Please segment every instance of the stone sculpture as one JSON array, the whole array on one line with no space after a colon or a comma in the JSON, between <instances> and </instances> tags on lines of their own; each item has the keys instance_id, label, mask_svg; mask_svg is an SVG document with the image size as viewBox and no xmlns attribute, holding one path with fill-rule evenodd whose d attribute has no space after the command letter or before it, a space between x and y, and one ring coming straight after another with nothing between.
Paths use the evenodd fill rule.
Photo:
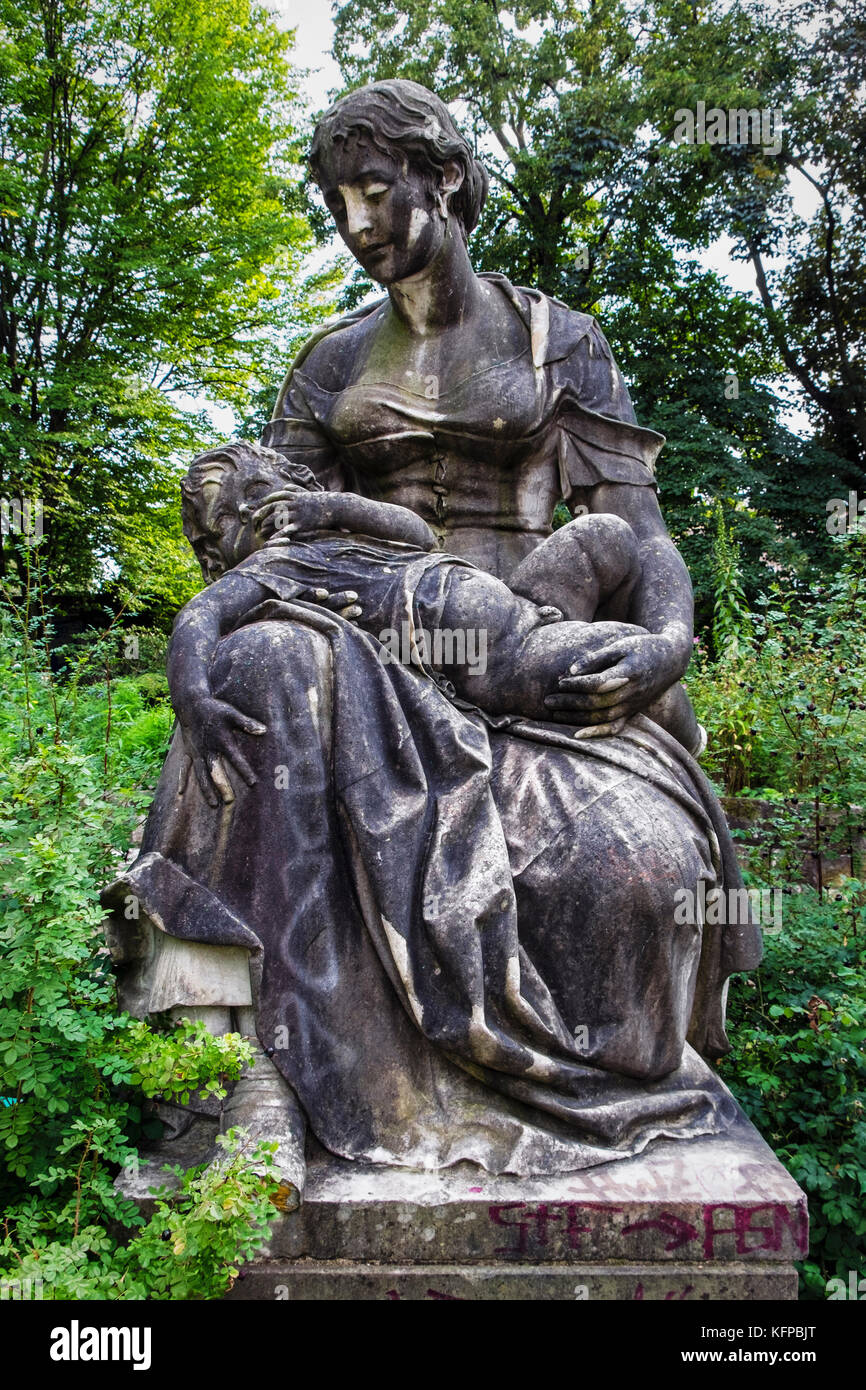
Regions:
<instances>
[{"instance_id":1,"label":"stone sculpture","mask_svg":"<svg viewBox=\"0 0 866 1390\"><path fill-rule=\"evenodd\" d=\"M664 439L638 425L610 349L593 319L499 275L474 273L466 244L486 196L487 177L436 95L406 80L376 83L342 98L317 125L311 167L345 244L387 295L315 333L291 367L260 445L230 445L196 459L184 484L184 524L210 585L178 617L168 668L178 723L136 861L106 893L122 985L131 1008L205 1018L214 1032L236 1027L256 1041L257 1063L237 1085L223 1119L277 1140L285 1205L299 1200L306 1124L334 1155L429 1170L469 1159L492 1172L543 1176L635 1155L655 1138L716 1134L730 1125L735 1109L704 1059L723 1055L726 979L760 959L757 927L677 922L677 893L741 884L723 812L695 760L703 736L680 683L692 649L692 586L657 505L653 466ZM563 497L576 519L551 534L552 511ZM119 907L131 894L142 908L137 924L125 921Z\"/></svg>"}]
</instances>

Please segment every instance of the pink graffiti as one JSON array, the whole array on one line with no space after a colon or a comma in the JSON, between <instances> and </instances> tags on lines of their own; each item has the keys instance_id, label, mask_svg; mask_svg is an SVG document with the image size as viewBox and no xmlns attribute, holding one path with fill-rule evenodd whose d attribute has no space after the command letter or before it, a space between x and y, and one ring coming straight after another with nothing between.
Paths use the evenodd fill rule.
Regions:
<instances>
[{"instance_id":1,"label":"pink graffiti","mask_svg":"<svg viewBox=\"0 0 866 1390\"><path fill-rule=\"evenodd\" d=\"M525 1254L529 1248L531 1232L533 1246L545 1247L548 1243L548 1228L554 1223L560 1223L556 1228L555 1235L562 1236L570 1249L579 1249L581 1234L591 1231L591 1226L577 1224L579 1212L599 1209L618 1213L621 1208L611 1208L599 1203L541 1203L532 1208L525 1202L492 1205L488 1210L490 1219L494 1224L517 1231L517 1243L496 1249L495 1254L510 1255ZM509 1211L515 1213L513 1218L506 1215Z\"/></svg>"},{"instance_id":2,"label":"pink graffiti","mask_svg":"<svg viewBox=\"0 0 866 1390\"><path fill-rule=\"evenodd\" d=\"M793 1233L796 1252L804 1256L808 1251L808 1218L801 1206L792 1211L784 1203L769 1203L755 1207L746 1207L724 1204L706 1204L703 1209L704 1235L703 1247L705 1258L716 1259L715 1244L718 1236L733 1234L736 1254L747 1255L756 1251L778 1252L782 1248L784 1232L786 1227ZM766 1213L770 1218L770 1223L758 1224L755 1218L762 1218ZM730 1214L730 1224L718 1224L725 1214Z\"/></svg>"},{"instance_id":3,"label":"pink graffiti","mask_svg":"<svg viewBox=\"0 0 866 1390\"><path fill-rule=\"evenodd\" d=\"M704 1259L728 1258L729 1242L724 1240L725 1252L719 1257L717 1246L720 1237L732 1237L736 1255L741 1256L764 1251L776 1253L784 1248L786 1233L793 1239L795 1257L808 1251L808 1218L801 1206L792 1210L786 1203L771 1203L743 1206L732 1203L703 1204L702 1210ZM515 1259L553 1244L571 1250L580 1250L581 1237L594 1229L585 1221L591 1211L601 1211L610 1217L622 1214L622 1208L601 1203L575 1202L537 1203L513 1202L492 1205L487 1209L492 1224L514 1231L512 1243L495 1249L495 1254ZM656 1229L667 1238L663 1248L667 1252L673 1252L699 1239L698 1227L674 1213L663 1211L657 1216L623 1225L620 1234L625 1236Z\"/></svg>"}]
</instances>

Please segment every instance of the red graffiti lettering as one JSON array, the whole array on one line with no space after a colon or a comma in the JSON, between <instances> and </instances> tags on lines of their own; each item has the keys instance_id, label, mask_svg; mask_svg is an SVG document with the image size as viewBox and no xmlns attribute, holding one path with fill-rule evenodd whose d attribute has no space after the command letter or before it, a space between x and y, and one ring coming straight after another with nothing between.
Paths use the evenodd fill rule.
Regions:
<instances>
[{"instance_id":1,"label":"red graffiti lettering","mask_svg":"<svg viewBox=\"0 0 866 1390\"><path fill-rule=\"evenodd\" d=\"M802 1253L806 1250L807 1228L805 1214L799 1209L792 1214L784 1203L767 1203L759 1206L747 1207L730 1204L706 1205L703 1210L704 1226L704 1254L707 1259L715 1259L715 1241L719 1235L733 1235L736 1254L746 1255L759 1251L778 1252L782 1247L785 1226L793 1231L797 1253ZM718 1224L717 1215L730 1212L730 1224Z\"/></svg>"},{"instance_id":2,"label":"red graffiti lettering","mask_svg":"<svg viewBox=\"0 0 866 1390\"><path fill-rule=\"evenodd\" d=\"M492 1222L500 1226L513 1228L517 1233L516 1244L496 1249L495 1253L505 1255L525 1254L527 1250L531 1231L533 1235L533 1243L546 1247L548 1236L548 1226L551 1221L561 1221L560 1215L549 1210L548 1204L542 1203L533 1209L523 1202L493 1205L489 1209L489 1215ZM504 1215L508 1212L515 1212L514 1218Z\"/></svg>"},{"instance_id":3,"label":"red graffiti lettering","mask_svg":"<svg viewBox=\"0 0 866 1390\"><path fill-rule=\"evenodd\" d=\"M657 1218L633 1223L623 1228L623 1234L652 1229L656 1229L671 1237L663 1248L669 1252L675 1250L697 1237L697 1230L694 1226L671 1213L663 1213Z\"/></svg>"},{"instance_id":4,"label":"red graffiti lettering","mask_svg":"<svg viewBox=\"0 0 866 1390\"><path fill-rule=\"evenodd\" d=\"M559 1223L554 1230L562 1237L562 1243L572 1250L579 1249L581 1236L591 1230L591 1226L581 1223L581 1214L593 1210L601 1210L610 1215L618 1214L621 1209L601 1203L541 1203L531 1208L525 1203L502 1204L489 1207L489 1217L494 1224L513 1228L517 1233L516 1244L496 1249L496 1254L516 1256L525 1254L530 1247L546 1247L549 1241L549 1229L552 1223ZM512 1217L505 1215L511 1211L516 1214Z\"/></svg>"}]
</instances>

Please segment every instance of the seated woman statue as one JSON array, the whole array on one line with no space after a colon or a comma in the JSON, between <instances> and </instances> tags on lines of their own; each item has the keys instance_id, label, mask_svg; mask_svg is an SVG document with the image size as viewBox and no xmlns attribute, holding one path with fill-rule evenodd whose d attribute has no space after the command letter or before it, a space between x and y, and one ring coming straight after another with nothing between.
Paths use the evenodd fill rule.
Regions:
<instances>
[{"instance_id":1,"label":"seated woman statue","mask_svg":"<svg viewBox=\"0 0 866 1390\"><path fill-rule=\"evenodd\" d=\"M492 1172L547 1175L634 1155L657 1137L686 1138L724 1131L735 1109L705 1059L723 1055L726 980L761 957L755 925L682 922L682 893L741 883L724 815L696 760L702 734L680 683L693 645L690 578L661 518L652 471L663 437L638 426L622 379L596 322L539 293L472 270L466 243L483 205L488 179L442 103L418 84L394 79L351 92L325 114L314 133L311 166L345 244L387 296L323 327L303 348L283 385L260 448L236 445L201 456L184 484L185 528L212 586L183 610L171 643L169 674L178 723L136 860L106 893L122 986L130 1008L205 1018L214 1032L235 1026L255 1039L258 1057L227 1103L224 1119L276 1140L288 1206L303 1187L305 1125L329 1152L353 1160L430 1169L468 1159ZM486 661L472 663L420 640L425 632L484 632ZM552 511L563 497L578 519L551 533ZM396 660L387 634L407 630L409 655ZM127 922L122 906L133 897L140 916Z\"/></svg>"}]
</instances>

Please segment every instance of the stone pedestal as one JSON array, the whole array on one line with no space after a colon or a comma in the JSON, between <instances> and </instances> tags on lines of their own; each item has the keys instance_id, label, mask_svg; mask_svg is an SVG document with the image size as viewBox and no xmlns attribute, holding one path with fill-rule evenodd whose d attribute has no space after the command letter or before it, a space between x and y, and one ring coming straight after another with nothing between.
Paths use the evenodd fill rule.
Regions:
<instances>
[{"instance_id":1,"label":"stone pedestal","mask_svg":"<svg viewBox=\"0 0 866 1390\"><path fill-rule=\"evenodd\" d=\"M547 1179L490 1176L468 1162L434 1173L367 1166L340 1160L312 1146L304 1203L298 1212L278 1217L267 1253L243 1270L228 1298L263 1300L469 1299L474 1300L795 1300L798 1293L793 1262L808 1253L806 1197L743 1114L724 1136L684 1141L658 1141L639 1157ZM158 1165L168 1161L189 1165L201 1161L213 1134L202 1129L166 1146L135 1174L124 1174L118 1184L147 1211L149 1188L167 1180Z\"/></svg>"},{"instance_id":2,"label":"stone pedestal","mask_svg":"<svg viewBox=\"0 0 866 1390\"><path fill-rule=\"evenodd\" d=\"M743 1115L726 1136L686 1141L659 1141L637 1158L545 1180L490 1176L468 1163L435 1174L360 1166L319 1153L311 1158L305 1201L300 1211L278 1220L268 1255L245 1269L229 1298L306 1300L443 1299L501 1300L797 1299L797 1278L792 1262L806 1255L808 1222L805 1196Z\"/></svg>"}]
</instances>

